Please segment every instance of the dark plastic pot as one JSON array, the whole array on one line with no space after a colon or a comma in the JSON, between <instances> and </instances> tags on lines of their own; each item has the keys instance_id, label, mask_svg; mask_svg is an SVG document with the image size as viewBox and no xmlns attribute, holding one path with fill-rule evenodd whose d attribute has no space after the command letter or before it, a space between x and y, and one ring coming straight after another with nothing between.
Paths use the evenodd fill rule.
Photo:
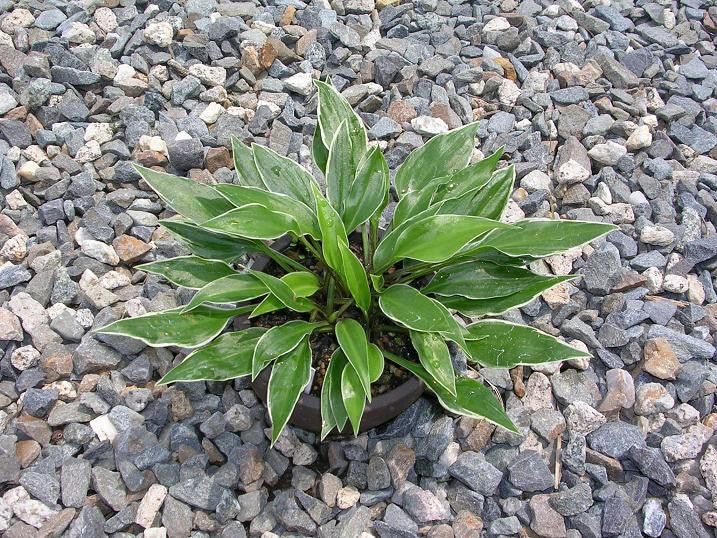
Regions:
<instances>
[{"instance_id":1,"label":"dark plastic pot","mask_svg":"<svg viewBox=\"0 0 717 538\"><path fill-rule=\"evenodd\" d=\"M394 418L410 406L423 394L425 387L421 381L411 376L408 380L394 389L373 398L372 402L366 404L360 427L361 432L374 428ZM302 393L290 418L289 423L302 429L315 432L321 432L320 398L310 394ZM270 368L266 368L251 384L256 393L265 404L270 373ZM259 271L263 271L271 261L267 256L256 256L252 268ZM286 249L290 243L290 238L279 238L271 247L279 251ZM244 318L238 318L235 323L248 325L248 320ZM347 435L352 432L348 423L341 433Z\"/></svg>"}]
</instances>

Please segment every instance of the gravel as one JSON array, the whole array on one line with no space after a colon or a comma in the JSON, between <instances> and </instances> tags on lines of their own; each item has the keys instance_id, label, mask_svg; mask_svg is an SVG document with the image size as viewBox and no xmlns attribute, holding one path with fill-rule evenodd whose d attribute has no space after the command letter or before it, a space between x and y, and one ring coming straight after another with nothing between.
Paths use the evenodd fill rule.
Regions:
<instances>
[{"instance_id":1,"label":"gravel","mask_svg":"<svg viewBox=\"0 0 717 538\"><path fill-rule=\"evenodd\" d=\"M710 537L717 526L717 459L714 440L717 221L716 8L707 2L587 3L577 6L534 2L345 0L334 2L84 2L26 2L0 2L0 429L0 535L90 537L401 536L458 537L533 535L549 538L588 536ZM505 148L504 162L516 164L517 180L505 219L563 217L616 223L621 229L581 249L534 264L537 271L582 277L504 316L576 342L594 357L544 367L481 371L498 390L520 433L511 435L485 421L449 416L427 394L388 425L353 439L318 440L314 434L289 428L274 449L268 449L268 415L245 380L157 387L155 382L186 354L175 348L150 349L128 338L95 334L92 330L114 320L187 303L188 293L134 268L136 264L188 253L157 224L172 214L138 177L133 162L208 183L234 183L230 137L267 146L308 166L316 109L314 78L331 79L367 124L370 140L382 148L393 171L413 148L452 128L480 120L475 158Z\"/></svg>"}]
</instances>

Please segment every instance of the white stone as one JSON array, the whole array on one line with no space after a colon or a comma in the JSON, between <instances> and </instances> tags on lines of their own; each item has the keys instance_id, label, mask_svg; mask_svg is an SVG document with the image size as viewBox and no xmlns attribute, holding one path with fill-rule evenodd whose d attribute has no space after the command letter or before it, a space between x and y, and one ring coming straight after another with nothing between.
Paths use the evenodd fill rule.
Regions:
<instances>
[{"instance_id":1,"label":"white stone","mask_svg":"<svg viewBox=\"0 0 717 538\"><path fill-rule=\"evenodd\" d=\"M18 341L22 341L23 337L23 330L19 318L10 311L5 308L0 308L0 340L9 341L9 340Z\"/></svg>"},{"instance_id":2,"label":"white stone","mask_svg":"<svg viewBox=\"0 0 717 538\"><path fill-rule=\"evenodd\" d=\"M120 263L120 259L113 247L99 241L93 240L85 240L80 245L82 252L88 256L104 263L115 266Z\"/></svg>"},{"instance_id":3,"label":"white stone","mask_svg":"<svg viewBox=\"0 0 717 538\"><path fill-rule=\"evenodd\" d=\"M188 70L190 74L196 77L203 83L210 86L222 86L226 81L226 69L222 67L214 67L201 64L192 64Z\"/></svg>"},{"instance_id":4,"label":"white stone","mask_svg":"<svg viewBox=\"0 0 717 538\"><path fill-rule=\"evenodd\" d=\"M360 492L353 486L346 486L338 490L337 495L336 506L343 510L347 509L355 505L359 500L360 496Z\"/></svg>"},{"instance_id":5,"label":"white stone","mask_svg":"<svg viewBox=\"0 0 717 538\"><path fill-rule=\"evenodd\" d=\"M36 162L32 161L25 161L17 170L17 175L22 178L28 180L26 181L35 182L36 180L36 175L40 167Z\"/></svg>"},{"instance_id":6,"label":"white stone","mask_svg":"<svg viewBox=\"0 0 717 538\"><path fill-rule=\"evenodd\" d=\"M565 283L561 283L545 291L541 295L551 309L553 309L561 305L568 304L570 300L569 286Z\"/></svg>"},{"instance_id":7,"label":"white stone","mask_svg":"<svg viewBox=\"0 0 717 538\"><path fill-rule=\"evenodd\" d=\"M566 408L564 413L567 425L568 431L574 434L579 434L586 435L594 431L607 422L606 417L588 404L581 401L575 401Z\"/></svg>"},{"instance_id":8,"label":"white stone","mask_svg":"<svg viewBox=\"0 0 717 538\"><path fill-rule=\"evenodd\" d=\"M15 47L11 37L6 33L2 31L0 31L0 46L5 46L14 49Z\"/></svg>"},{"instance_id":9,"label":"white stone","mask_svg":"<svg viewBox=\"0 0 717 538\"><path fill-rule=\"evenodd\" d=\"M87 329L93 326L94 320L94 316L91 310L87 308L82 308L74 311L75 317L78 322L83 328Z\"/></svg>"},{"instance_id":10,"label":"white stone","mask_svg":"<svg viewBox=\"0 0 717 538\"><path fill-rule=\"evenodd\" d=\"M646 244L661 246L669 246L675 239L673 232L667 228L657 225L647 225L642 230L640 234L640 241Z\"/></svg>"},{"instance_id":11,"label":"white stone","mask_svg":"<svg viewBox=\"0 0 717 538\"><path fill-rule=\"evenodd\" d=\"M24 259L27 255L27 243L29 238L23 234L19 234L7 240L0 251L0 257L7 260L18 262Z\"/></svg>"},{"instance_id":12,"label":"white stone","mask_svg":"<svg viewBox=\"0 0 717 538\"><path fill-rule=\"evenodd\" d=\"M104 288L110 290L129 285L131 281L128 275L125 273L113 270L106 273L99 278L98 284Z\"/></svg>"},{"instance_id":13,"label":"white stone","mask_svg":"<svg viewBox=\"0 0 717 538\"><path fill-rule=\"evenodd\" d=\"M609 188L606 183L600 182L597 186L595 194L607 205L612 205L613 201L612 195Z\"/></svg>"},{"instance_id":14,"label":"white stone","mask_svg":"<svg viewBox=\"0 0 717 538\"><path fill-rule=\"evenodd\" d=\"M159 484L153 484L147 491L144 496L138 507L135 522L146 529L151 526L159 510L163 503L168 491L166 487Z\"/></svg>"},{"instance_id":15,"label":"white stone","mask_svg":"<svg viewBox=\"0 0 717 538\"><path fill-rule=\"evenodd\" d=\"M687 278L680 275L672 274L667 274L664 278L662 285L663 289L670 292L677 293L683 293L688 291L689 284Z\"/></svg>"},{"instance_id":16,"label":"white stone","mask_svg":"<svg viewBox=\"0 0 717 538\"><path fill-rule=\"evenodd\" d=\"M648 126L647 125L643 125L636 128L628 138L626 144L628 150L633 151L649 147L652 143L652 135Z\"/></svg>"},{"instance_id":17,"label":"white stone","mask_svg":"<svg viewBox=\"0 0 717 538\"><path fill-rule=\"evenodd\" d=\"M531 71L528 74L523 82L522 87L525 90L531 90L537 93L541 93L546 91L548 83L550 79L550 73L543 71Z\"/></svg>"},{"instance_id":18,"label":"white stone","mask_svg":"<svg viewBox=\"0 0 717 538\"><path fill-rule=\"evenodd\" d=\"M10 35L14 34L17 28L28 28L35 22L35 18L30 11L24 8L17 8L4 18L0 24L0 29L4 32ZM14 5L11 2L9 6Z\"/></svg>"},{"instance_id":19,"label":"white stone","mask_svg":"<svg viewBox=\"0 0 717 538\"><path fill-rule=\"evenodd\" d=\"M224 111L224 108L219 104L215 102L210 102L207 106L199 115L200 119L209 125L214 124L219 118Z\"/></svg>"},{"instance_id":20,"label":"white stone","mask_svg":"<svg viewBox=\"0 0 717 538\"><path fill-rule=\"evenodd\" d=\"M2 115L16 107L18 103L14 96L8 91L0 91L0 115Z\"/></svg>"},{"instance_id":21,"label":"white stone","mask_svg":"<svg viewBox=\"0 0 717 538\"><path fill-rule=\"evenodd\" d=\"M706 298L706 293L704 287L696 275L690 274L687 275L688 285L688 299L691 303L700 305L703 304Z\"/></svg>"},{"instance_id":22,"label":"white stone","mask_svg":"<svg viewBox=\"0 0 717 538\"><path fill-rule=\"evenodd\" d=\"M711 445L708 445L700 461L700 470L707 486L712 493L713 503L717 501L717 448Z\"/></svg>"},{"instance_id":23,"label":"white stone","mask_svg":"<svg viewBox=\"0 0 717 538\"><path fill-rule=\"evenodd\" d=\"M634 408L635 414L646 416L653 415L657 413L661 413L673 408L675 403L674 399L664 386L658 383L643 383L636 391L636 396Z\"/></svg>"},{"instance_id":24,"label":"white stone","mask_svg":"<svg viewBox=\"0 0 717 538\"><path fill-rule=\"evenodd\" d=\"M300 73L295 74L284 80L284 87L288 90L301 95L308 96L311 92L313 85L311 73L304 73L300 72Z\"/></svg>"},{"instance_id":25,"label":"white stone","mask_svg":"<svg viewBox=\"0 0 717 538\"><path fill-rule=\"evenodd\" d=\"M125 64L120 64L117 68L116 72L113 79L115 83L119 83L133 78L136 72L136 71L131 65Z\"/></svg>"},{"instance_id":26,"label":"white stone","mask_svg":"<svg viewBox=\"0 0 717 538\"><path fill-rule=\"evenodd\" d=\"M118 433L116 428L107 415L101 415L90 421L89 424L92 429L100 441L109 441L111 444Z\"/></svg>"},{"instance_id":27,"label":"white stone","mask_svg":"<svg viewBox=\"0 0 717 538\"><path fill-rule=\"evenodd\" d=\"M12 510L2 497L0 499L0 532L6 531L9 526L11 519L13 515Z\"/></svg>"},{"instance_id":28,"label":"white stone","mask_svg":"<svg viewBox=\"0 0 717 538\"><path fill-rule=\"evenodd\" d=\"M525 218L525 213L515 201L511 199L509 199L505 210L500 220L501 222L511 224L509 223L514 223L524 218Z\"/></svg>"},{"instance_id":29,"label":"white stone","mask_svg":"<svg viewBox=\"0 0 717 538\"><path fill-rule=\"evenodd\" d=\"M500 103L506 106L514 106L521 93L520 88L512 81L508 79L505 79L498 88L498 95Z\"/></svg>"},{"instance_id":30,"label":"white stone","mask_svg":"<svg viewBox=\"0 0 717 538\"><path fill-rule=\"evenodd\" d=\"M42 502L31 498L25 498L18 501L12 505L13 513L22 521L36 528L40 528L49 518L57 513Z\"/></svg>"},{"instance_id":31,"label":"white stone","mask_svg":"<svg viewBox=\"0 0 717 538\"><path fill-rule=\"evenodd\" d=\"M22 320L22 326L25 331L32 333L36 328L49 324L49 319L43 306L26 292L21 292L12 296L8 304L12 312Z\"/></svg>"},{"instance_id":32,"label":"white stone","mask_svg":"<svg viewBox=\"0 0 717 538\"><path fill-rule=\"evenodd\" d=\"M145 150L154 151L165 154L168 152L166 142L159 136L142 135L138 141L138 145L141 150Z\"/></svg>"},{"instance_id":33,"label":"white stone","mask_svg":"<svg viewBox=\"0 0 717 538\"><path fill-rule=\"evenodd\" d=\"M18 370L22 371L35 366L39 363L41 353L31 346L29 345L20 347L14 350L11 356L10 360L13 366Z\"/></svg>"},{"instance_id":34,"label":"white stone","mask_svg":"<svg viewBox=\"0 0 717 538\"><path fill-rule=\"evenodd\" d=\"M551 189L552 183L549 176L545 173L539 170L533 170L522 178L519 185L529 192L532 192L540 190L545 190L550 191Z\"/></svg>"},{"instance_id":35,"label":"white stone","mask_svg":"<svg viewBox=\"0 0 717 538\"><path fill-rule=\"evenodd\" d=\"M99 143L95 140L91 140L88 142L77 151L75 158L78 162L83 163L87 163L92 162L96 160L102 156L102 151Z\"/></svg>"},{"instance_id":36,"label":"white stone","mask_svg":"<svg viewBox=\"0 0 717 538\"><path fill-rule=\"evenodd\" d=\"M663 439L660 447L668 463L686 459L693 459L697 457L701 451L703 446L712 437L713 429L700 423L690 427L686 433L680 435L668 436Z\"/></svg>"},{"instance_id":37,"label":"white stone","mask_svg":"<svg viewBox=\"0 0 717 538\"><path fill-rule=\"evenodd\" d=\"M95 21L98 27L106 33L114 31L118 26L117 18L110 8L106 7L100 7L95 11L94 16Z\"/></svg>"},{"instance_id":38,"label":"white stone","mask_svg":"<svg viewBox=\"0 0 717 538\"><path fill-rule=\"evenodd\" d=\"M144 37L147 42L155 45L161 48L167 48L172 43L172 39L174 34L174 30L171 24L167 22L157 22L155 23L151 23L147 25L144 31Z\"/></svg>"},{"instance_id":39,"label":"white stone","mask_svg":"<svg viewBox=\"0 0 717 538\"><path fill-rule=\"evenodd\" d=\"M419 116L411 120L411 126L416 133L423 135L435 135L447 132L448 131L448 127L442 119L429 116Z\"/></svg>"},{"instance_id":40,"label":"white stone","mask_svg":"<svg viewBox=\"0 0 717 538\"><path fill-rule=\"evenodd\" d=\"M167 532L165 527L157 527L155 528L150 528L146 529L143 533L144 538L167 538Z\"/></svg>"},{"instance_id":41,"label":"white stone","mask_svg":"<svg viewBox=\"0 0 717 538\"><path fill-rule=\"evenodd\" d=\"M570 159L562 164L557 171L557 179L560 184L571 184L580 183L588 179L591 175L590 171L577 161L573 159Z\"/></svg>"},{"instance_id":42,"label":"white stone","mask_svg":"<svg viewBox=\"0 0 717 538\"><path fill-rule=\"evenodd\" d=\"M608 166L612 166L616 165L619 159L627 153L627 148L611 140L604 143L593 146L588 152L588 154L592 159L600 164Z\"/></svg>"},{"instance_id":43,"label":"white stone","mask_svg":"<svg viewBox=\"0 0 717 538\"><path fill-rule=\"evenodd\" d=\"M7 194L5 198L6 203L8 207L13 210L19 210L24 209L28 205L22 194L19 190L15 190Z\"/></svg>"},{"instance_id":44,"label":"white stone","mask_svg":"<svg viewBox=\"0 0 717 538\"><path fill-rule=\"evenodd\" d=\"M483 33L490 32L499 32L507 30L510 28L510 23L506 18L502 17L495 17L486 23L483 27Z\"/></svg>"},{"instance_id":45,"label":"white stone","mask_svg":"<svg viewBox=\"0 0 717 538\"><path fill-rule=\"evenodd\" d=\"M646 278L646 282L647 286L651 293L658 293L662 288L664 278L662 273L660 269L656 267L650 267L641 274Z\"/></svg>"},{"instance_id":46,"label":"white stone","mask_svg":"<svg viewBox=\"0 0 717 538\"><path fill-rule=\"evenodd\" d=\"M77 44L93 44L96 40L96 36L90 27L84 23L76 22L72 22L62 33L62 37L66 38L70 43Z\"/></svg>"},{"instance_id":47,"label":"white stone","mask_svg":"<svg viewBox=\"0 0 717 538\"><path fill-rule=\"evenodd\" d=\"M86 143L93 140L100 144L102 144L111 141L113 136L112 127L110 123L89 123L85 129L84 139Z\"/></svg>"}]
</instances>

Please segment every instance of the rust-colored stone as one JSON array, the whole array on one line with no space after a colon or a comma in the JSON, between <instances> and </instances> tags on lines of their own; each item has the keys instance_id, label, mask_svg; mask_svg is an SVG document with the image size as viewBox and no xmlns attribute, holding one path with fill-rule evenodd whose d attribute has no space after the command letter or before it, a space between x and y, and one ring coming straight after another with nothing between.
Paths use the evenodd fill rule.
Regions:
<instances>
[{"instance_id":1,"label":"rust-colored stone","mask_svg":"<svg viewBox=\"0 0 717 538\"><path fill-rule=\"evenodd\" d=\"M212 173L221 168L233 168L233 161L230 152L224 147L220 147L216 148L210 148L207 153L206 158L206 166L209 172Z\"/></svg>"},{"instance_id":2,"label":"rust-colored stone","mask_svg":"<svg viewBox=\"0 0 717 538\"><path fill-rule=\"evenodd\" d=\"M128 262L136 260L144 254L151 250L152 246L134 237L124 234L115 239L112 244L122 262Z\"/></svg>"}]
</instances>

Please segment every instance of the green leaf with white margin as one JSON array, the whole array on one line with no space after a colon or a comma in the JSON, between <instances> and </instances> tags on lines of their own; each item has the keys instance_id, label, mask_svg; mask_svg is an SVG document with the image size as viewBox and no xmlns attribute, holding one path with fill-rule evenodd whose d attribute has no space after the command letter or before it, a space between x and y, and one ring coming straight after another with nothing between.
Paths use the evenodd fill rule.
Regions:
<instances>
[{"instance_id":1,"label":"green leaf with white margin","mask_svg":"<svg viewBox=\"0 0 717 538\"><path fill-rule=\"evenodd\" d=\"M318 123L317 123L312 140L312 156L316 165L323 174L325 174L328 160L328 150L322 140L320 127Z\"/></svg>"},{"instance_id":2,"label":"green leaf with white margin","mask_svg":"<svg viewBox=\"0 0 717 538\"><path fill-rule=\"evenodd\" d=\"M327 325L323 322L316 322L312 323L301 320L293 320L281 325L275 326L266 331L259 340L254 350L251 370L253 381L259 374L269 363L294 349L302 340L313 332L316 328Z\"/></svg>"},{"instance_id":3,"label":"green leaf with white margin","mask_svg":"<svg viewBox=\"0 0 717 538\"><path fill-rule=\"evenodd\" d=\"M440 205L435 205L409 218L394 228L390 228L380 241L374 255L373 262L373 270L380 273L385 271L393 262L393 258L398 240L402 234L409 226L430 216L436 215L440 209Z\"/></svg>"},{"instance_id":4,"label":"green leaf with white margin","mask_svg":"<svg viewBox=\"0 0 717 538\"><path fill-rule=\"evenodd\" d=\"M496 220L500 220L508 203L509 197L512 192L515 176L514 164L495 172L486 185L453 199L443 202L440 213L471 215Z\"/></svg>"},{"instance_id":5,"label":"green leaf with white margin","mask_svg":"<svg viewBox=\"0 0 717 538\"><path fill-rule=\"evenodd\" d=\"M311 296L319 289L320 285L318 279L313 273L301 271L285 274L279 279L286 283L291 289L297 298ZM249 317L254 317L284 308L284 304L273 294L269 294L252 312Z\"/></svg>"},{"instance_id":6,"label":"green leaf with white margin","mask_svg":"<svg viewBox=\"0 0 717 538\"><path fill-rule=\"evenodd\" d=\"M553 275L541 275L520 267L500 265L483 261L470 261L443 268L439 270L428 284L422 288L422 292L445 296L460 296L472 299L489 299L499 297L505 297L542 283L552 286L556 284Z\"/></svg>"},{"instance_id":7,"label":"green leaf with white margin","mask_svg":"<svg viewBox=\"0 0 717 538\"><path fill-rule=\"evenodd\" d=\"M449 259L477 237L492 230L500 228L510 229L511 225L484 218L464 215L435 215L425 217L409 224L396 240L393 254L380 268L384 268L394 262L403 258L407 258L430 263L438 263Z\"/></svg>"},{"instance_id":8,"label":"green leaf with white margin","mask_svg":"<svg viewBox=\"0 0 717 538\"><path fill-rule=\"evenodd\" d=\"M475 138L478 128L478 123L474 122L460 128L435 136L422 146L416 149L410 154L399 168L394 181L399 198L403 197L409 191L423 189L435 178L451 175L467 166L470 160L475 144Z\"/></svg>"},{"instance_id":9,"label":"green leaf with white margin","mask_svg":"<svg viewBox=\"0 0 717 538\"><path fill-rule=\"evenodd\" d=\"M226 263L219 260L210 260L194 256L180 256L172 258L138 265L134 268L150 273L161 275L166 279L176 285L192 289L198 289L213 281L237 273Z\"/></svg>"},{"instance_id":10,"label":"green leaf with white margin","mask_svg":"<svg viewBox=\"0 0 717 538\"><path fill-rule=\"evenodd\" d=\"M355 163L359 162L367 150L368 140L365 128L362 121L345 98L329 83L317 80L313 80L318 89L318 122L323 143L326 148L330 148L332 142L342 122L346 121L349 127L348 131L351 142L352 159Z\"/></svg>"},{"instance_id":11,"label":"green leaf with white margin","mask_svg":"<svg viewBox=\"0 0 717 538\"><path fill-rule=\"evenodd\" d=\"M439 302L424 295L413 287L403 284L398 284L388 287L379 297L379 306L387 317L410 329L422 332L438 332L464 347L463 333L464 329L456 322L446 308Z\"/></svg>"},{"instance_id":12,"label":"green leaf with white margin","mask_svg":"<svg viewBox=\"0 0 717 538\"><path fill-rule=\"evenodd\" d=\"M252 327L241 331L225 333L203 347L192 352L178 365L171 370L157 382L157 386L174 382L184 382L208 380L215 381L224 381L251 374L252 357L255 345L266 329L259 327Z\"/></svg>"},{"instance_id":13,"label":"green leaf with white margin","mask_svg":"<svg viewBox=\"0 0 717 538\"><path fill-rule=\"evenodd\" d=\"M259 204L272 211L290 215L292 219L296 221L302 234L310 235L316 239L321 238L314 212L306 205L284 194L272 192L258 188L229 184L220 184L215 188L237 207L242 207L248 204Z\"/></svg>"},{"instance_id":14,"label":"green leaf with white margin","mask_svg":"<svg viewBox=\"0 0 717 538\"><path fill-rule=\"evenodd\" d=\"M371 294L365 269L359 259L347 245L340 242L338 246L341 254L342 264L341 275L349 292L356 302L357 306L361 309L365 316L368 316L368 311L371 304Z\"/></svg>"},{"instance_id":15,"label":"green leaf with white margin","mask_svg":"<svg viewBox=\"0 0 717 538\"><path fill-rule=\"evenodd\" d=\"M295 348L278 359L273 366L267 389L267 405L272 426L272 435L271 446L273 447L289 419L299 398L311 379L311 350L308 343L308 338L304 338Z\"/></svg>"},{"instance_id":16,"label":"green leaf with white margin","mask_svg":"<svg viewBox=\"0 0 717 538\"><path fill-rule=\"evenodd\" d=\"M257 203L251 203L228 211L201 224L205 228L216 231L245 238L263 240L275 239L291 232L297 235L301 235L301 231L297 223L292 216L286 213L271 210Z\"/></svg>"},{"instance_id":17,"label":"green leaf with white margin","mask_svg":"<svg viewBox=\"0 0 717 538\"><path fill-rule=\"evenodd\" d=\"M342 121L332 141L329 151L325 177L326 181L326 198L339 215L344 215L344 204L350 188L354 180L358 165L358 161L354 161L351 141L348 130L348 125L346 121Z\"/></svg>"},{"instance_id":18,"label":"green leaf with white margin","mask_svg":"<svg viewBox=\"0 0 717 538\"><path fill-rule=\"evenodd\" d=\"M514 229L497 230L485 237L477 247L476 251L487 249L495 249L510 256L530 256L536 258L550 256L587 243L618 228L616 225L596 222L542 219L526 219L514 223Z\"/></svg>"},{"instance_id":19,"label":"green leaf with white margin","mask_svg":"<svg viewBox=\"0 0 717 538\"><path fill-rule=\"evenodd\" d=\"M500 320L486 320L477 322L467 327L466 344L471 358L485 367L505 368L509 369L519 365L534 365L577 358L590 357L590 354L568 345L548 334L531 327L512 323Z\"/></svg>"},{"instance_id":20,"label":"green leaf with white margin","mask_svg":"<svg viewBox=\"0 0 717 538\"><path fill-rule=\"evenodd\" d=\"M331 408L330 395L332 391L333 377L329 375L328 368L324 377L321 388L320 401L321 427L320 438L322 442L328 434L337 426L336 421Z\"/></svg>"},{"instance_id":21,"label":"green leaf with white margin","mask_svg":"<svg viewBox=\"0 0 717 538\"><path fill-rule=\"evenodd\" d=\"M490 180L504 151L502 146L491 155L473 164L469 165L450 176L450 180L442 184L435 193L433 199L433 203L437 203L461 197L467 193L484 187Z\"/></svg>"},{"instance_id":22,"label":"green leaf with white margin","mask_svg":"<svg viewBox=\"0 0 717 538\"><path fill-rule=\"evenodd\" d=\"M408 191L399 201L395 207L391 222L392 229L396 230L401 224L405 224L408 220L422 213L431 207L433 198L438 187L444 182L450 181L450 177L437 178L427 187L418 191ZM433 214L440 212L440 206L433 207Z\"/></svg>"},{"instance_id":23,"label":"green leaf with white margin","mask_svg":"<svg viewBox=\"0 0 717 538\"><path fill-rule=\"evenodd\" d=\"M348 419L347 412L343 400L341 386L342 374L348 363L347 359L341 348L337 348L332 355L331 359L327 368L326 375L331 377L331 385L328 397L330 403L332 414L336 422L336 427L339 432L343 430Z\"/></svg>"},{"instance_id":24,"label":"green leaf with white margin","mask_svg":"<svg viewBox=\"0 0 717 538\"><path fill-rule=\"evenodd\" d=\"M426 370L434 379L438 383L452 395L456 397L455 375L448 347L443 337L436 333L432 333L411 331L410 336L411 341L418 355L420 362Z\"/></svg>"},{"instance_id":25,"label":"green leaf with white margin","mask_svg":"<svg viewBox=\"0 0 717 538\"><path fill-rule=\"evenodd\" d=\"M368 341L363 327L356 321L352 319L344 319L337 323L335 329L335 334L338 342L345 355L355 371L367 397L371 402L370 387L371 382L369 369L368 346Z\"/></svg>"},{"instance_id":26,"label":"green leaf with white margin","mask_svg":"<svg viewBox=\"0 0 717 538\"><path fill-rule=\"evenodd\" d=\"M265 190L267 189L263 182L255 163L253 149L243 143L236 137L232 135L231 140L233 152L233 159L238 179L241 185L246 186L254 187Z\"/></svg>"},{"instance_id":27,"label":"green leaf with white margin","mask_svg":"<svg viewBox=\"0 0 717 538\"><path fill-rule=\"evenodd\" d=\"M193 224L179 220L172 219L159 221L168 231L186 245L193 254L202 258L219 260L231 263L236 261L247 253L261 251L261 246L255 240L241 239L225 234L211 231Z\"/></svg>"},{"instance_id":28,"label":"green leaf with white margin","mask_svg":"<svg viewBox=\"0 0 717 538\"><path fill-rule=\"evenodd\" d=\"M347 234L340 217L336 211L329 203L327 199L322 195L317 186L313 186L313 191L317 217L322 236L322 253L327 264L334 270L339 271L342 269L343 263L341 252L339 248L339 243L348 243Z\"/></svg>"},{"instance_id":29,"label":"green leaf with white margin","mask_svg":"<svg viewBox=\"0 0 717 538\"><path fill-rule=\"evenodd\" d=\"M344 405L355 436L357 436L360 428L361 420L365 407L365 402L366 396L359 376L351 364L347 364L344 368L341 380L341 392Z\"/></svg>"},{"instance_id":30,"label":"green leaf with white margin","mask_svg":"<svg viewBox=\"0 0 717 538\"><path fill-rule=\"evenodd\" d=\"M422 380L437 397L440 403L446 410L458 414L485 420L502 427L514 433L519 433L516 427L503 409L501 403L489 389L476 380L465 377L457 377L455 382L456 390L456 396L451 395L446 389L435 381L422 366L384 351L384 355L389 359L412 373Z\"/></svg>"},{"instance_id":31,"label":"green leaf with white margin","mask_svg":"<svg viewBox=\"0 0 717 538\"><path fill-rule=\"evenodd\" d=\"M215 308L207 306L201 306L190 312L183 312L181 307L160 312L150 313L135 317L118 320L98 330L99 333L126 336L137 339L152 347L160 347L175 346L187 348L193 348L203 346L221 333L231 318L245 313L251 310L253 306L230 309Z\"/></svg>"},{"instance_id":32,"label":"green leaf with white margin","mask_svg":"<svg viewBox=\"0 0 717 538\"><path fill-rule=\"evenodd\" d=\"M529 303L540 294L550 288L563 282L575 279L579 275L569 275L567 276L554 276L535 284L528 286L513 294L507 296L484 299L471 299L459 296L438 296L437 300L447 307L454 309L467 316L473 317L491 315L499 315L513 308L519 307Z\"/></svg>"},{"instance_id":33,"label":"green leaf with white margin","mask_svg":"<svg viewBox=\"0 0 717 538\"><path fill-rule=\"evenodd\" d=\"M336 211L319 191L318 187L314 187L314 195L316 202L316 212L322 236L322 247L324 258L327 264L338 273L343 283L366 316L367 314L371 299L366 271L360 261L348 246L348 238L342 220Z\"/></svg>"},{"instance_id":34,"label":"green leaf with white margin","mask_svg":"<svg viewBox=\"0 0 717 538\"><path fill-rule=\"evenodd\" d=\"M188 304L184 307L183 312L188 312L207 302L222 304L226 304L246 301L267 294L269 291L263 282L250 273L236 273L221 278L209 283L199 290L192 298Z\"/></svg>"},{"instance_id":35,"label":"green leaf with white margin","mask_svg":"<svg viewBox=\"0 0 717 538\"><path fill-rule=\"evenodd\" d=\"M301 297L297 297L289 285L284 281L271 275L258 271L250 270L250 273L263 282L264 284L277 299L287 307L298 312L309 312L316 309L316 305L308 299Z\"/></svg>"},{"instance_id":36,"label":"green leaf with white margin","mask_svg":"<svg viewBox=\"0 0 717 538\"><path fill-rule=\"evenodd\" d=\"M368 350L368 362L369 378L372 383L378 380L382 374L384 369L384 358L379 347L372 343L369 343Z\"/></svg>"},{"instance_id":37,"label":"green leaf with white margin","mask_svg":"<svg viewBox=\"0 0 717 538\"><path fill-rule=\"evenodd\" d=\"M157 171L137 165L134 167L145 181L160 197L164 202L176 212L186 218L196 223L200 223L225 212L233 206L213 188L193 180Z\"/></svg>"},{"instance_id":38,"label":"green leaf with white margin","mask_svg":"<svg viewBox=\"0 0 717 538\"><path fill-rule=\"evenodd\" d=\"M313 207L312 186L316 184L310 173L298 163L293 160L283 156L264 146L252 144L256 166L266 187L271 191L285 194L309 207Z\"/></svg>"},{"instance_id":39,"label":"green leaf with white margin","mask_svg":"<svg viewBox=\"0 0 717 538\"><path fill-rule=\"evenodd\" d=\"M343 220L347 230L353 230L368 220L382 208L389 186L389 169L384 157L379 148L375 147L369 151L359 163L355 178L349 189L344 203Z\"/></svg>"}]
</instances>

